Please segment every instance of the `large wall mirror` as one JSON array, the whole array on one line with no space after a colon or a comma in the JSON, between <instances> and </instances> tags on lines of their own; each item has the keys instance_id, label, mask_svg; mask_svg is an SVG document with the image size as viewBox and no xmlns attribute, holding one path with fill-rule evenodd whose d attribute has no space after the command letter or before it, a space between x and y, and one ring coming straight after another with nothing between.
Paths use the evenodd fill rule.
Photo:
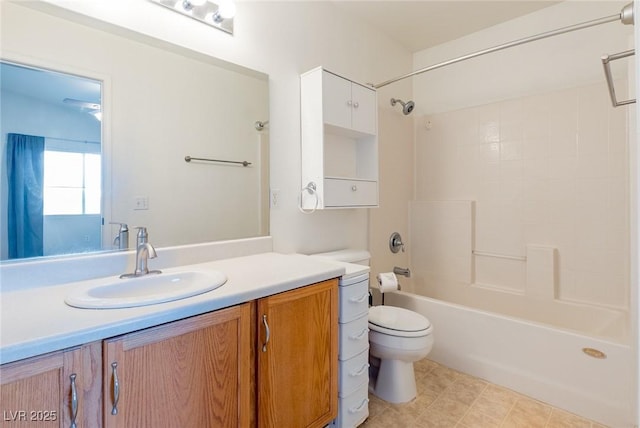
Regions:
<instances>
[{"instance_id":1,"label":"large wall mirror","mask_svg":"<svg viewBox=\"0 0 640 428\"><path fill-rule=\"evenodd\" d=\"M15 3L1 2L0 24L2 43L0 127L1 149L0 260L112 250L125 246L114 241L122 222L130 227L129 249L135 245L135 226L147 226L152 244L161 247L267 235L269 222L268 189L268 128L255 125L268 120L268 75L182 49L101 31ZM185 156L223 161L186 160Z\"/></svg>"}]
</instances>

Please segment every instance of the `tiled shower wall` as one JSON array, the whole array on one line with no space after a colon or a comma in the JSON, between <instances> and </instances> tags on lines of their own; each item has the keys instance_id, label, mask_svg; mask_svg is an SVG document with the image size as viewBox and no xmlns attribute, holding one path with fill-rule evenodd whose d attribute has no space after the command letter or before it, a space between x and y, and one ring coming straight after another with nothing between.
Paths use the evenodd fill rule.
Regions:
<instances>
[{"instance_id":1,"label":"tiled shower wall","mask_svg":"<svg viewBox=\"0 0 640 428\"><path fill-rule=\"evenodd\" d=\"M445 201L460 200L475 201L473 246L475 250L512 256L525 256L526 245L542 245L556 248L555 273L555 298L627 309L629 301L629 172L627 108L612 108L605 85L597 84L500 102L417 118L416 147L416 201ZM475 281L509 291L524 291L526 265L506 259L475 257ZM616 82L618 93L625 93L622 82Z\"/></svg>"}]
</instances>

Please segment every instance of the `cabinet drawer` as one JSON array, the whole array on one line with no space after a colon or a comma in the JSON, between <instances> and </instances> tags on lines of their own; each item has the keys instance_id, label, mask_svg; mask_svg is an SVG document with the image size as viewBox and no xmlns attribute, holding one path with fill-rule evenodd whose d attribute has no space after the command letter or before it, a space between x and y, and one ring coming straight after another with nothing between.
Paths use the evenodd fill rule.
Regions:
<instances>
[{"instance_id":1,"label":"cabinet drawer","mask_svg":"<svg viewBox=\"0 0 640 428\"><path fill-rule=\"evenodd\" d=\"M347 397L339 398L338 405L338 417L335 421L334 426L340 428L351 428L356 427L363 423L369 414L368 403L368 384L365 383Z\"/></svg>"},{"instance_id":2,"label":"cabinet drawer","mask_svg":"<svg viewBox=\"0 0 640 428\"><path fill-rule=\"evenodd\" d=\"M369 354L368 349L345 361L339 361L339 397L345 397L351 394L363 384L368 384L369 376Z\"/></svg>"},{"instance_id":3,"label":"cabinet drawer","mask_svg":"<svg viewBox=\"0 0 640 428\"><path fill-rule=\"evenodd\" d=\"M367 277L362 281L351 285L339 287L340 300L339 313L339 323L347 323L368 313L368 288L369 282Z\"/></svg>"},{"instance_id":4,"label":"cabinet drawer","mask_svg":"<svg viewBox=\"0 0 640 428\"><path fill-rule=\"evenodd\" d=\"M367 206L378 206L378 186L376 181L342 179L328 178L324 180L324 195L325 199L324 204L327 207L344 207Z\"/></svg>"},{"instance_id":5,"label":"cabinet drawer","mask_svg":"<svg viewBox=\"0 0 640 428\"><path fill-rule=\"evenodd\" d=\"M339 360L346 360L355 356L368 349L369 345L368 338L368 313L359 318L346 324L340 324L339 343Z\"/></svg>"}]
</instances>

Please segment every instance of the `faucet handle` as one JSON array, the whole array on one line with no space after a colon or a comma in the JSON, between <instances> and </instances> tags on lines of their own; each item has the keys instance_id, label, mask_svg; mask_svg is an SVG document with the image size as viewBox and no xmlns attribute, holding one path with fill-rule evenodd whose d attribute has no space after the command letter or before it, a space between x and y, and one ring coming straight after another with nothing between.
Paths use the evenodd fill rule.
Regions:
<instances>
[{"instance_id":1,"label":"faucet handle","mask_svg":"<svg viewBox=\"0 0 640 428\"><path fill-rule=\"evenodd\" d=\"M120 249L127 249L129 244L128 241L129 233L129 229L127 223L117 222L109 222L109 224L118 225L120 226L118 232L113 241L113 245L118 247Z\"/></svg>"},{"instance_id":2,"label":"faucet handle","mask_svg":"<svg viewBox=\"0 0 640 428\"><path fill-rule=\"evenodd\" d=\"M393 253L397 253L401 250L403 252L405 252L404 244L402 241L401 235L397 232L395 232L390 236L389 243L389 247L392 252Z\"/></svg>"},{"instance_id":3,"label":"faucet handle","mask_svg":"<svg viewBox=\"0 0 640 428\"><path fill-rule=\"evenodd\" d=\"M148 242L148 235L147 228L143 226L136 226L138 227L134 227L138 230L136 237L137 235L137 243L138 247L140 245Z\"/></svg>"}]
</instances>

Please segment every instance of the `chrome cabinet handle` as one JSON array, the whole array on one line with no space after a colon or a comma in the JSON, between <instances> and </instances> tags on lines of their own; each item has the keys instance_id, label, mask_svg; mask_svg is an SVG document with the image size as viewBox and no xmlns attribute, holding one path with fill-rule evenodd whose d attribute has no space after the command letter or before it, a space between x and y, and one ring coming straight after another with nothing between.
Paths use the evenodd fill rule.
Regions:
<instances>
[{"instance_id":1,"label":"chrome cabinet handle","mask_svg":"<svg viewBox=\"0 0 640 428\"><path fill-rule=\"evenodd\" d=\"M356 101L353 105L354 108L358 108L359 107L359 103L357 102Z\"/></svg>"},{"instance_id":2,"label":"chrome cabinet handle","mask_svg":"<svg viewBox=\"0 0 640 428\"><path fill-rule=\"evenodd\" d=\"M270 339L270 330L269 326L267 322L267 316L265 313L263 316L263 323L265 327L266 333L266 338L265 343L264 343L262 348L262 352L266 352L267 348L267 345Z\"/></svg>"},{"instance_id":3,"label":"chrome cabinet handle","mask_svg":"<svg viewBox=\"0 0 640 428\"><path fill-rule=\"evenodd\" d=\"M356 335L352 335L348 336L349 339L354 340L361 340L369 331L369 329L368 328L364 328L360 333Z\"/></svg>"},{"instance_id":4,"label":"chrome cabinet handle","mask_svg":"<svg viewBox=\"0 0 640 428\"><path fill-rule=\"evenodd\" d=\"M76 420L78 411L78 400L76 384L76 379L77 375L75 373L70 375L71 387L71 419L70 428L77 428Z\"/></svg>"},{"instance_id":5,"label":"chrome cabinet handle","mask_svg":"<svg viewBox=\"0 0 640 428\"><path fill-rule=\"evenodd\" d=\"M348 100L347 103L348 106L352 106L352 100Z\"/></svg>"},{"instance_id":6,"label":"chrome cabinet handle","mask_svg":"<svg viewBox=\"0 0 640 428\"><path fill-rule=\"evenodd\" d=\"M356 185L352 185L351 190L353 191L357 191L357 187Z\"/></svg>"},{"instance_id":7,"label":"chrome cabinet handle","mask_svg":"<svg viewBox=\"0 0 640 428\"><path fill-rule=\"evenodd\" d=\"M359 298L351 297L349 300L349 302L354 303L360 303L364 302L367 298L368 297L368 293L366 293Z\"/></svg>"},{"instance_id":8,"label":"chrome cabinet handle","mask_svg":"<svg viewBox=\"0 0 640 428\"><path fill-rule=\"evenodd\" d=\"M350 372L349 375L351 377L356 377L360 376L366 372L369 367L369 365L370 364L366 363L361 367L361 369L356 372Z\"/></svg>"},{"instance_id":9,"label":"chrome cabinet handle","mask_svg":"<svg viewBox=\"0 0 640 428\"><path fill-rule=\"evenodd\" d=\"M369 402L368 398L365 398L358 407L354 408L349 408L349 413L357 413L363 410L368 403Z\"/></svg>"},{"instance_id":10,"label":"chrome cabinet handle","mask_svg":"<svg viewBox=\"0 0 640 428\"><path fill-rule=\"evenodd\" d=\"M118 411L117 407L119 399L119 382L117 372L117 362L113 362L111 365L113 373L113 406L111 412L112 415L117 415Z\"/></svg>"}]
</instances>

